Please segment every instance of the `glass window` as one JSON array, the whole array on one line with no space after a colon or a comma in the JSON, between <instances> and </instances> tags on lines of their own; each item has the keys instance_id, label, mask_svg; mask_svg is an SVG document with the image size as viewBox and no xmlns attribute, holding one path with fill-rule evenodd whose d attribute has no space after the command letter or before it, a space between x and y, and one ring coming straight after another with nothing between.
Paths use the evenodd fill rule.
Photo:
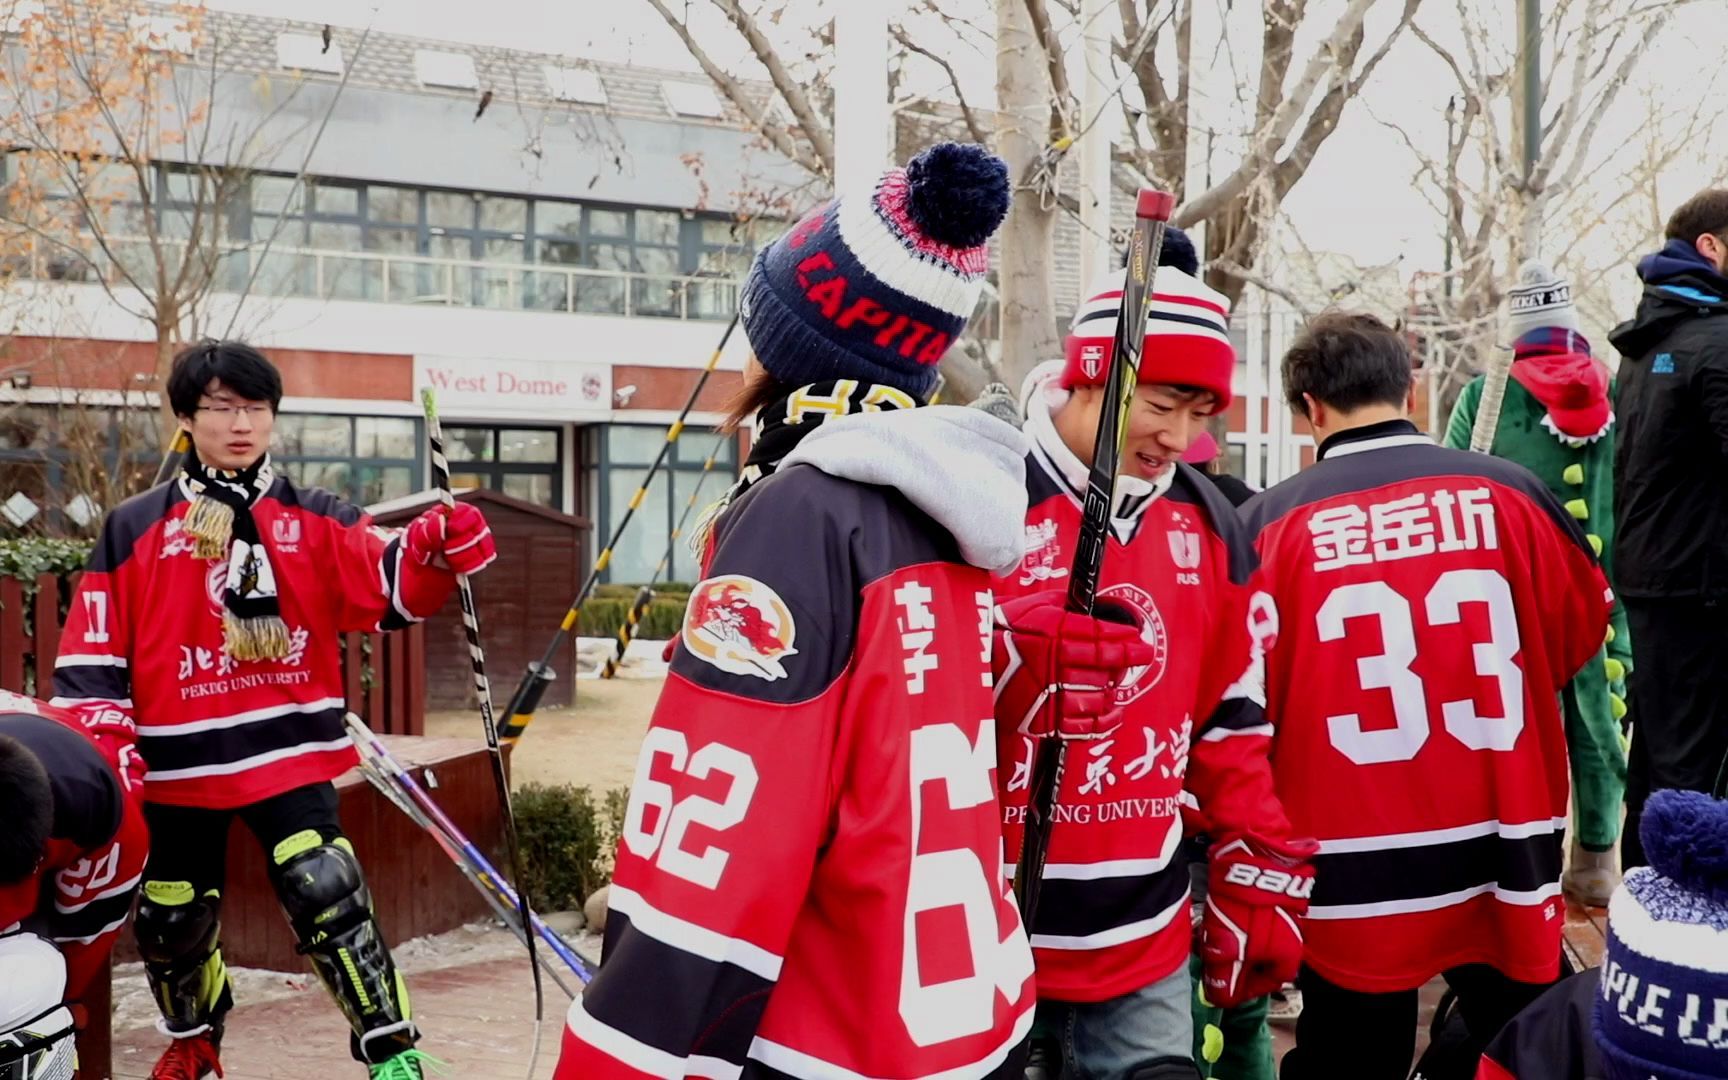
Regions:
<instances>
[{"instance_id":1,"label":"glass window","mask_svg":"<svg viewBox=\"0 0 1728 1080\"><path fill-rule=\"evenodd\" d=\"M542 505L551 505L553 501L552 497L553 477L549 474L536 474L510 473L503 476L501 489L504 494Z\"/></svg>"},{"instance_id":2,"label":"glass window","mask_svg":"<svg viewBox=\"0 0 1728 1080\"><path fill-rule=\"evenodd\" d=\"M488 462L494 460L494 429L483 428L447 427L443 429L447 458L453 462Z\"/></svg>"},{"instance_id":3,"label":"glass window","mask_svg":"<svg viewBox=\"0 0 1728 1080\"><path fill-rule=\"evenodd\" d=\"M304 207L304 186L295 184L293 178L262 175L254 175L251 180L250 204L253 211L275 215L280 213L299 214Z\"/></svg>"},{"instance_id":4,"label":"glass window","mask_svg":"<svg viewBox=\"0 0 1728 1080\"><path fill-rule=\"evenodd\" d=\"M360 466L353 471L356 485L356 500L362 507L408 495L413 491L412 470L406 466Z\"/></svg>"},{"instance_id":5,"label":"glass window","mask_svg":"<svg viewBox=\"0 0 1728 1080\"><path fill-rule=\"evenodd\" d=\"M636 230L635 240L640 244L677 245L679 243L681 227L681 215L674 211L637 210L635 214Z\"/></svg>"},{"instance_id":6,"label":"glass window","mask_svg":"<svg viewBox=\"0 0 1728 1080\"><path fill-rule=\"evenodd\" d=\"M418 425L414 419L403 417L359 417L355 419L356 431L355 455L364 458L414 458L418 448Z\"/></svg>"},{"instance_id":7,"label":"glass window","mask_svg":"<svg viewBox=\"0 0 1728 1080\"><path fill-rule=\"evenodd\" d=\"M637 543L619 545L608 568L610 582L639 584L647 581L664 550L664 542L669 528L668 473L664 470L656 474L638 514L653 527L645 526ZM648 472L645 468L616 468L608 471L608 520L605 534L610 535L628 508L630 500Z\"/></svg>"},{"instance_id":8,"label":"glass window","mask_svg":"<svg viewBox=\"0 0 1728 1080\"><path fill-rule=\"evenodd\" d=\"M487 472L452 472L450 477L452 488L459 491L465 488L487 488L491 486L492 473Z\"/></svg>"},{"instance_id":9,"label":"glass window","mask_svg":"<svg viewBox=\"0 0 1728 1080\"><path fill-rule=\"evenodd\" d=\"M701 239L704 244L715 245L729 245L741 243L740 231L742 223L730 218L702 218L701 223Z\"/></svg>"},{"instance_id":10,"label":"glass window","mask_svg":"<svg viewBox=\"0 0 1728 1080\"><path fill-rule=\"evenodd\" d=\"M591 234L615 237L627 237L629 233L629 215L628 211L590 210L589 215L589 230Z\"/></svg>"},{"instance_id":11,"label":"glass window","mask_svg":"<svg viewBox=\"0 0 1728 1080\"><path fill-rule=\"evenodd\" d=\"M318 249L332 251L358 251L363 249L361 226L357 224L350 224L315 221L310 224L310 245Z\"/></svg>"},{"instance_id":12,"label":"glass window","mask_svg":"<svg viewBox=\"0 0 1728 1080\"><path fill-rule=\"evenodd\" d=\"M369 185L367 190L368 210L367 215L369 220L413 224L417 224L419 217L419 193L416 189L381 185Z\"/></svg>"},{"instance_id":13,"label":"glass window","mask_svg":"<svg viewBox=\"0 0 1728 1080\"><path fill-rule=\"evenodd\" d=\"M567 265L579 265L581 261L582 244L575 241L566 241L540 240L538 246L538 261L545 263L553 263Z\"/></svg>"},{"instance_id":14,"label":"glass window","mask_svg":"<svg viewBox=\"0 0 1728 1080\"><path fill-rule=\"evenodd\" d=\"M52 418L49 408L41 406L21 406L0 407L0 449L23 450L46 449L51 444Z\"/></svg>"},{"instance_id":15,"label":"glass window","mask_svg":"<svg viewBox=\"0 0 1728 1080\"><path fill-rule=\"evenodd\" d=\"M312 189L312 203L314 212L320 215L351 216L359 216L359 187L320 183Z\"/></svg>"},{"instance_id":16,"label":"glass window","mask_svg":"<svg viewBox=\"0 0 1728 1080\"><path fill-rule=\"evenodd\" d=\"M646 425L614 424L608 428L608 459L612 462L635 463L647 464L652 462L665 440L665 429Z\"/></svg>"},{"instance_id":17,"label":"glass window","mask_svg":"<svg viewBox=\"0 0 1728 1080\"><path fill-rule=\"evenodd\" d=\"M320 487L339 494L349 493L350 466L349 462L298 461L288 463L287 467L290 477L295 483L304 487Z\"/></svg>"},{"instance_id":18,"label":"glass window","mask_svg":"<svg viewBox=\"0 0 1728 1080\"><path fill-rule=\"evenodd\" d=\"M210 194L210 184L195 170L170 169L166 171L164 190L165 198L171 202L191 204L203 201Z\"/></svg>"},{"instance_id":19,"label":"glass window","mask_svg":"<svg viewBox=\"0 0 1728 1080\"><path fill-rule=\"evenodd\" d=\"M428 225L472 229L474 224L474 199L466 193L438 192L427 192L426 197L426 216Z\"/></svg>"},{"instance_id":20,"label":"glass window","mask_svg":"<svg viewBox=\"0 0 1728 1080\"><path fill-rule=\"evenodd\" d=\"M311 414L282 414L277 417L274 430L274 442L279 454L286 457L313 456L348 456L352 451L352 421L351 417Z\"/></svg>"},{"instance_id":21,"label":"glass window","mask_svg":"<svg viewBox=\"0 0 1728 1080\"><path fill-rule=\"evenodd\" d=\"M393 261L388 264L388 292L379 296L378 291L385 277L385 270L375 264L367 269L368 284L367 297L396 302L409 302L416 294L416 278L419 263L405 260L400 262ZM367 250L387 255L411 256L417 254L419 233L415 229L369 226L366 231L365 244Z\"/></svg>"},{"instance_id":22,"label":"glass window","mask_svg":"<svg viewBox=\"0 0 1728 1080\"><path fill-rule=\"evenodd\" d=\"M505 462L528 462L555 463L558 459L559 431L542 429L504 429L499 434L499 460Z\"/></svg>"},{"instance_id":23,"label":"glass window","mask_svg":"<svg viewBox=\"0 0 1728 1080\"><path fill-rule=\"evenodd\" d=\"M485 230L507 232L524 232L527 227L527 200L486 195L479 202L479 227Z\"/></svg>"},{"instance_id":24,"label":"glass window","mask_svg":"<svg viewBox=\"0 0 1728 1080\"><path fill-rule=\"evenodd\" d=\"M573 237L579 236L582 204L569 202L540 201L535 203L535 232L541 235L559 235Z\"/></svg>"}]
</instances>

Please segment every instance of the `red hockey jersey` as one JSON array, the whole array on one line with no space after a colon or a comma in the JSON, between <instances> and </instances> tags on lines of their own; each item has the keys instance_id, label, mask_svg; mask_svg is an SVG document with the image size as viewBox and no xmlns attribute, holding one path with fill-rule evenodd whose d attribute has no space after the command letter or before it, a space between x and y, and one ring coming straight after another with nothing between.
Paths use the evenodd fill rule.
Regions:
<instances>
[{"instance_id":1,"label":"red hockey jersey","mask_svg":"<svg viewBox=\"0 0 1728 1080\"><path fill-rule=\"evenodd\" d=\"M301 786L338 777L357 760L342 723L345 701L337 634L403 627L439 609L455 582L452 574L403 558L398 534L372 526L366 515L323 489L302 490L278 474L252 509L275 576L282 617L291 634L292 652L281 660L237 662L225 650L222 615L227 559L201 560L181 525L191 502L178 480L131 498L110 513L73 598L56 665L54 705L111 707L136 719L138 748L149 767L146 798L153 802L214 808L241 807Z\"/></svg>"},{"instance_id":2,"label":"red hockey jersey","mask_svg":"<svg viewBox=\"0 0 1728 1080\"><path fill-rule=\"evenodd\" d=\"M570 1010L559 1080L648 1077L1005 1077L1033 1015L1032 960L1003 869L992 768L996 759L989 658L992 600L988 573L962 563L953 539L894 489L851 482L799 464L754 484L721 518L707 576L694 590L678 646L640 757L612 884L603 967Z\"/></svg>"},{"instance_id":3,"label":"red hockey jersey","mask_svg":"<svg viewBox=\"0 0 1728 1080\"><path fill-rule=\"evenodd\" d=\"M0 886L0 936L19 929L42 936L58 945L67 965L67 1000L81 1000L119 937L139 887L148 852L148 831L142 813L142 765L129 740L110 728L93 733L75 713L0 690L0 735L19 741L42 764L49 778L54 808L47 849L35 873L19 882Z\"/></svg>"},{"instance_id":4,"label":"red hockey jersey","mask_svg":"<svg viewBox=\"0 0 1728 1080\"><path fill-rule=\"evenodd\" d=\"M1271 732L1263 711L1262 647L1277 630L1277 613L1257 584L1256 557L1233 508L1209 481L1184 464L1157 486L1123 481L1097 593L1133 609L1158 657L1152 666L1133 673L1118 695L1125 708L1121 726L1111 738L1069 746L1031 941L1035 949L1039 997L1084 1002L1105 1000L1148 985L1182 967L1190 953L1189 874L1181 852L1186 792L1198 799L1216 836L1237 831L1282 840L1290 830L1274 795L1268 754ZM1060 440L1046 415L1038 413L1026 425L1034 443L1028 466L1027 554L1020 569L996 584L1005 596L1065 587L1078 535L1086 470ZM1021 852L1033 747L1030 740L1004 729L998 765L1007 855L1011 863Z\"/></svg>"},{"instance_id":5,"label":"red hockey jersey","mask_svg":"<svg viewBox=\"0 0 1728 1080\"><path fill-rule=\"evenodd\" d=\"M1533 473L1502 459L1438 447L1405 421L1342 432L1325 443L1319 463L1243 506L1282 617L1281 632L1268 657L1268 704L1278 726L1275 755L1278 790L1296 828L1321 841L1306 932L1307 963L1333 983L1368 993L1412 989L1446 968L1487 962L1514 979L1542 983L1555 977L1563 921L1559 882L1569 786L1567 748L1556 693L1603 645L1611 597L1582 532Z\"/></svg>"}]
</instances>

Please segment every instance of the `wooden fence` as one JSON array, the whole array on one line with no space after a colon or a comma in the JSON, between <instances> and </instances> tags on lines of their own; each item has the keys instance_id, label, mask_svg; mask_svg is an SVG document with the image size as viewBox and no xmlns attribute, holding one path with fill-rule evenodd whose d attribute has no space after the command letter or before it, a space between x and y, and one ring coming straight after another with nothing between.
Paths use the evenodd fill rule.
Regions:
<instances>
[{"instance_id":1,"label":"wooden fence","mask_svg":"<svg viewBox=\"0 0 1728 1080\"><path fill-rule=\"evenodd\" d=\"M418 625L400 633L343 634L341 649L345 697L350 708L380 734L423 735L426 695L424 628ZM44 574L31 585L12 577L0 577L0 689L49 699L61 628L63 602L70 597L77 575L64 578Z\"/></svg>"}]
</instances>

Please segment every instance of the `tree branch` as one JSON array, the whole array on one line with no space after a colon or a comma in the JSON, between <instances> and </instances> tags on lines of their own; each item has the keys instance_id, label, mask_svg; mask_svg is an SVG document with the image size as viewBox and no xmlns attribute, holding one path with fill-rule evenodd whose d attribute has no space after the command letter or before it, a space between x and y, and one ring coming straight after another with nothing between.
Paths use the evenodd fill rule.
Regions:
<instances>
[{"instance_id":1,"label":"tree branch","mask_svg":"<svg viewBox=\"0 0 1728 1080\"><path fill-rule=\"evenodd\" d=\"M988 134L982 127L962 88L955 69L947 59L917 43L900 25L891 25L891 32L897 42L909 51L922 56L938 65L946 74L953 90L971 139L977 143L986 145L989 141Z\"/></svg>"},{"instance_id":2,"label":"tree branch","mask_svg":"<svg viewBox=\"0 0 1728 1080\"><path fill-rule=\"evenodd\" d=\"M1074 127L1068 119L1072 112L1073 103L1060 42L1053 28L1043 0L1023 0L1032 24L1034 38L1038 41L1045 56L1053 95L1052 133L1053 139L1075 134Z\"/></svg>"},{"instance_id":3,"label":"tree branch","mask_svg":"<svg viewBox=\"0 0 1728 1080\"><path fill-rule=\"evenodd\" d=\"M766 68L771 81L799 124L814 150L816 157L825 163L827 174L832 177L835 157L833 139L826 123L813 107L804 86L790 74L774 48L750 14L745 11L738 0L713 0L744 38L759 62ZM649 1L664 11L662 0Z\"/></svg>"}]
</instances>

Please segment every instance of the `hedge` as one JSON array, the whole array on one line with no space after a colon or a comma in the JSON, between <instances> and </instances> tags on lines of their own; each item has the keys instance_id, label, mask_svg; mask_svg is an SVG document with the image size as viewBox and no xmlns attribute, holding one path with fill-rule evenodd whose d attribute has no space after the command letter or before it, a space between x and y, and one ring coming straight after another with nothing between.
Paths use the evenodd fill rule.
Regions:
<instances>
[{"instance_id":1,"label":"hedge","mask_svg":"<svg viewBox=\"0 0 1728 1080\"><path fill-rule=\"evenodd\" d=\"M579 633L588 637L608 637L616 635L623 624L640 588L636 585L615 584L597 586L592 597L581 607ZM645 640L667 640L677 635L682 624L691 585L678 583L667 583L655 586L655 599L651 601L638 626L635 637Z\"/></svg>"},{"instance_id":2,"label":"hedge","mask_svg":"<svg viewBox=\"0 0 1728 1080\"><path fill-rule=\"evenodd\" d=\"M523 871L534 905L542 911L579 910L588 896L610 880L614 853L626 812L629 791L616 788L597 798L588 787L568 784L546 785L531 782L516 789L511 797L523 860Z\"/></svg>"}]
</instances>

